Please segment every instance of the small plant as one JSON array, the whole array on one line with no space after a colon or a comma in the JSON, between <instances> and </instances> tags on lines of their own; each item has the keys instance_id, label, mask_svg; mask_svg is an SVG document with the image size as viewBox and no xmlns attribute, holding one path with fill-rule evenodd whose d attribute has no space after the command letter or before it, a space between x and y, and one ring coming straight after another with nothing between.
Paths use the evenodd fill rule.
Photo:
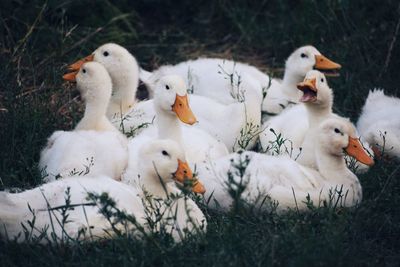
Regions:
<instances>
[{"instance_id":1,"label":"small plant","mask_svg":"<svg viewBox=\"0 0 400 267\"><path fill-rule=\"evenodd\" d=\"M284 136L280 133L276 133L274 129L270 128L269 130L273 133L275 137L275 141L269 141L269 145L267 147L262 153L268 153L268 152L275 156L278 155L286 154L293 158L293 154L294 150L292 141L283 137ZM295 155L294 160L297 160L300 155L302 151L302 148L299 148L299 151L297 155Z\"/></svg>"},{"instance_id":2,"label":"small plant","mask_svg":"<svg viewBox=\"0 0 400 267\"><path fill-rule=\"evenodd\" d=\"M120 118L118 118L120 125L120 131L129 138L132 138L136 136L143 130L147 128L154 123L155 117L154 115L150 121L145 121L139 124L132 127L131 125L130 129L125 129L125 121L130 120L137 122L138 121L143 121L143 116L144 118L145 114L142 110L133 109L128 113L124 115L120 115ZM118 113L121 114L123 113Z\"/></svg>"},{"instance_id":3,"label":"small plant","mask_svg":"<svg viewBox=\"0 0 400 267\"><path fill-rule=\"evenodd\" d=\"M272 80L274 77L273 73L268 73L268 79L269 77L268 83L267 85L262 87L262 99L264 100L266 97L268 93L269 88L272 86Z\"/></svg>"},{"instance_id":4,"label":"small plant","mask_svg":"<svg viewBox=\"0 0 400 267\"><path fill-rule=\"evenodd\" d=\"M68 176L84 176L90 173L90 168L94 166L94 158L92 157L88 158L86 158L86 160L88 164L86 166L85 164L83 165L84 169L82 170L78 170L75 168L69 172ZM62 178L62 177L59 173L56 177L56 179L58 179Z\"/></svg>"},{"instance_id":5,"label":"small plant","mask_svg":"<svg viewBox=\"0 0 400 267\"><path fill-rule=\"evenodd\" d=\"M242 209L244 203L242 199L242 195L246 189L247 186L250 180L250 178L246 173L247 166L249 165L250 159L246 154L243 158L243 152L239 151L238 154L239 156L237 161L231 158L231 168L227 174L228 180L224 183L230 196L233 200L232 211L235 213Z\"/></svg>"},{"instance_id":6,"label":"small plant","mask_svg":"<svg viewBox=\"0 0 400 267\"><path fill-rule=\"evenodd\" d=\"M153 125L155 119L155 115L150 122L145 122L135 127L131 127L129 131L124 134L129 138L132 138L136 136L143 130L147 128L151 125Z\"/></svg>"},{"instance_id":7,"label":"small plant","mask_svg":"<svg viewBox=\"0 0 400 267\"><path fill-rule=\"evenodd\" d=\"M233 67L232 72L226 71L224 67L225 61L223 61L223 65L218 64L218 68L221 69L217 72L225 77L223 78L227 80L228 80L230 85L230 94L232 98L241 103L245 101L245 90L241 88L241 84L242 82L241 77L237 71L235 71L236 63L236 62L233 63Z\"/></svg>"},{"instance_id":8,"label":"small plant","mask_svg":"<svg viewBox=\"0 0 400 267\"><path fill-rule=\"evenodd\" d=\"M239 136L236 140L233 148L232 149L233 151L237 150L235 148L236 143L238 145L240 149L246 150L252 141L258 138L259 134L263 132L263 129L261 129L260 125L255 123L251 121L251 122L248 121L247 110L246 106L244 106L245 108L245 118L246 120L245 127L240 130Z\"/></svg>"}]
</instances>

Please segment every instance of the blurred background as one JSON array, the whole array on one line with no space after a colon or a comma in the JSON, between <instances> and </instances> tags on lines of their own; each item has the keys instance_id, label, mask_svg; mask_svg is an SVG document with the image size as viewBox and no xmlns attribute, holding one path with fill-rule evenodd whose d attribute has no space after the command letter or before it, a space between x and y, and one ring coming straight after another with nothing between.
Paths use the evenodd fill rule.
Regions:
<instances>
[{"instance_id":1,"label":"blurred background","mask_svg":"<svg viewBox=\"0 0 400 267\"><path fill-rule=\"evenodd\" d=\"M340 78L330 78L329 82L335 93L335 112L356 120L370 88L383 87L388 94L399 96L400 74L400 48L399 43L400 5L398 0L379 1L345 0L300 1L282 0L243 1L236 0L196 1L171 0L101 1L34 0L30 1L2 1L0 5L0 182L1 188L13 186L31 187L41 182L36 166L40 150L51 133L58 129L71 130L81 116L82 105L72 86L63 82L61 78L67 64L89 54L100 45L107 42L114 42L124 46L136 57L143 68L150 70L164 64L171 64L201 56L223 57L252 64L276 77L282 77L285 60L295 48L308 44L316 46L322 53L343 66Z\"/></svg>"}]
</instances>

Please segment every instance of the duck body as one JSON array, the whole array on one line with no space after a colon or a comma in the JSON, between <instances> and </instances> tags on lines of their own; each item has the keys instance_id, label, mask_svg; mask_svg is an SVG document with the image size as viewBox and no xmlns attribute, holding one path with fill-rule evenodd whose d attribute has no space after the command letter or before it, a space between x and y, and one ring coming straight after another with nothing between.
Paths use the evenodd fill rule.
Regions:
<instances>
[{"instance_id":1,"label":"duck body","mask_svg":"<svg viewBox=\"0 0 400 267\"><path fill-rule=\"evenodd\" d=\"M243 95L245 99L248 91L254 90L258 97L257 102L261 103L262 99L262 90L263 86L267 86L269 82L269 77L254 67L247 64L218 58L199 58L199 59L182 62L176 65L161 66L158 70L154 71L144 79L145 81L152 77L159 77L167 75L178 75L182 77L187 85L192 94L197 95L205 96L226 105L238 102ZM248 83L246 89L241 89L239 84L243 82ZM232 75L232 80L229 75ZM140 73L146 73L145 71Z\"/></svg>"},{"instance_id":2,"label":"duck body","mask_svg":"<svg viewBox=\"0 0 400 267\"><path fill-rule=\"evenodd\" d=\"M342 202L343 206L351 207L362 201L362 190L360 185L354 174L349 171L345 173L354 179L348 181L344 180L337 183L331 182L315 169L306 167L298 163L286 155L276 156L272 156L250 152L245 152L241 154L235 153L210 164L204 164L197 167L197 171L205 185L206 189L205 199L211 198L210 207L221 209L227 211L232 207L233 199L229 193L227 184L229 183L227 176L228 172L232 173L234 181L238 183L242 180L246 187L242 197L245 201L265 209L269 209L267 198L278 203L278 210L294 209L298 208L303 211L307 209L306 198L309 194L311 202L317 206L321 205L323 201L329 201L329 192L337 187L338 191L343 185L343 192L348 192L347 198ZM243 176L241 176L236 168L231 166L246 161L246 156L250 161Z\"/></svg>"},{"instance_id":3,"label":"duck body","mask_svg":"<svg viewBox=\"0 0 400 267\"><path fill-rule=\"evenodd\" d=\"M386 96L383 90L374 89L370 91L357 123L357 128L364 140L378 148L378 152L383 150L389 157L394 157L398 159L400 156L400 120L398 114L400 114L400 99L395 97Z\"/></svg>"},{"instance_id":4,"label":"duck body","mask_svg":"<svg viewBox=\"0 0 400 267\"><path fill-rule=\"evenodd\" d=\"M230 104L223 104L208 97L190 94L190 106L196 116L197 122L192 127L205 132L217 140L225 144L229 151L234 151L240 148L247 149L254 147L258 139L258 131L260 131L261 119L261 103L259 99L258 93L251 90L245 90L246 96L242 102L234 102ZM133 112L127 115L131 119L127 120L123 120L125 129L137 129L138 125L148 124L155 116L155 110L150 109L151 105L139 103L133 110ZM252 136L248 142L242 144L240 139L247 134ZM245 86L246 82L242 82L243 88L250 88Z\"/></svg>"},{"instance_id":5,"label":"duck body","mask_svg":"<svg viewBox=\"0 0 400 267\"><path fill-rule=\"evenodd\" d=\"M128 159L127 148L127 140L123 135L116 131L103 131L101 132L93 130L80 130L71 132L63 131L57 131L51 135L47 142L46 148L42 150L39 165L45 175L44 182L48 182L53 181L58 178L65 178L79 174L84 175L89 174L93 176L105 175L117 180L120 180L122 173L126 167Z\"/></svg>"},{"instance_id":6,"label":"duck body","mask_svg":"<svg viewBox=\"0 0 400 267\"><path fill-rule=\"evenodd\" d=\"M351 207L361 202L362 198L361 186L356 176L346 166L343 153L344 149L367 164L373 164L372 159L366 154L358 140L354 138L355 130L348 121L341 119L329 119L319 126L319 132L315 140L318 145L314 148L318 165L316 169L303 166L287 155L273 156L251 152L235 153L210 163L197 166L197 173L204 183L206 188L205 199L211 198L210 205L214 208L220 208L226 211L231 208L233 201L228 190L228 184L234 185L230 188L238 188L237 183L246 186L241 197L247 202L260 205L269 197L271 201L278 202L278 210L284 210L290 208L297 208L304 211L307 207L305 202L308 195L315 206L321 205L324 201L328 202L337 199L342 206ZM357 149L357 153L350 151L353 143ZM339 196L336 191L341 192L345 197ZM264 208L269 208L268 204Z\"/></svg>"},{"instance_id":7,"label":"duck body","mask_svg":"<svg viewBox=\"0 0 400 267\"><path fill-rule=\"evenodd\" d=\"M17 240L20 242L24 241L23 224L31 231L27 222L32 220L33 216L28 207L28 203L35 214L35 223L32 236L40 236L42 230L47 228L48 237L50 238L50 233L54 233L58 241L71 238L85 240L90 240L108 237L114 233L110 224L106 218L99 211L99 206L89 204L95 202L87 198L89 192L98 194L107 193L109 197L115 201L117 208L129 214L134 215L140 224L144 224L144 210L140 197L138 197L139 190L116 181L106 176L85 177L79 176L75 176L68 179L59 180L48 183L36 188L19 193L12 194L3 192L0 193L1 202L0 223L3 226L1 232L2 236L7 236L11 239L21 233ZM69 190L70 197L70 205L81 205L76 207L68 209L68 222L63 226L61 222L62 218L60 210L48 211L52 208L61 207L66 205L67 190ZM119 223L116 227L122 230L125 226ZM54 240L44 240L41 242L52 241ZM83 230L85 234L79 234Z\"/></svg>"},{"instance_id":8,"label":"duck body","mask_svg":"<svg viewBox=\"0 0 400 267\"><path fill-rule=\"evenodd\" d=\"M194 180L193 175L184 158L184 154L176 142L169 140L154 140L139 150L141 163L139 169L140 183L133 186L118 182L106 176L77 176L48 183L36 188L15 194L0 192L0 222L1 226L0 235L12 238L17 237L17 241L24 242L24 235L17 235L24 230L21 223L27 225L27 220L32 220L33 216L29 208L35 213L35 223L33 231L33 236L39 236L42 229L47 229L48 234L53 233L57 240L42 240L42 242L60 241L64 238L70 238L90 241L101 238L109 238L116 234L108 219L102 215L100 211L103 207L102 201L93 196L103 197L106 193L115 203L115 208L136 219L136 223L120 221L113 226L122 233L142 237L143 231L147 233L155 233L161 231L171 234L176 241L182 240L188 232L197 231L205 231L207 223L204 215L194 202L180 191L172 182L177 181L183 184L186 179L192 180L192 190L196 193L203 193L203 187L200 182ZM68 222L62 225L62 217L59 208L67 205L67 201L71 207L67 210ZM108 210L115 211L111 206ZM151 224L152 219L155 225ZM88 197L89 192L92 196Z\"/></svg>"}]
</instances>

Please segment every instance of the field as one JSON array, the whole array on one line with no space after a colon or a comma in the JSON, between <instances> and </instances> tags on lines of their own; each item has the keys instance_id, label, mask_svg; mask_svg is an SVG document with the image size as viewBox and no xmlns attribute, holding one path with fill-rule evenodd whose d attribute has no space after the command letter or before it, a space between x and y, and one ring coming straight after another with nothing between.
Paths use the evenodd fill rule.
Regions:
<instances>
[{"instance_id":1,"label":"field","mask_svg":"<svg viewBox=\"0 0 400 267\"><path fill-rule=\"evenodd\" d=\"M124 1L42 1L10 1L0 0L0 189L31 188L41 184L41 177L37 167L39 152L52 132L59 129L70 130L81 117L83 106L73 86L64 83L61 78L67 64L90 53L102 43L114 42L125 46L138 60L142 67L150 70L159 66L201 56L221 57L248 62L277 77L282 77L285 59L296 47L311 43L325 55L342 64L341 77L328 80L335 93L334 112L356 121L369 90L376 87L384 88L386 93L400 97L400 6L398 1L327 0L319 1L262 0L258 1L223 0L209 1L158 0ZM162 237L142 242L126 238L88 244L58 245L17 244L0 240L0 266L47 266L70 265L99 266L115 265L152 266L387 266L398 266L400 261L400 166L395 162L379 162L367 173L359 176L363 189L363 203L355 209L316 208L302 214L294 210L282 215L272 212L259 212L253 209L240 209L227 214L220 214L205 210L209 220L207 235L191 237L180 245Z\"/></svg>"}]
</instances>

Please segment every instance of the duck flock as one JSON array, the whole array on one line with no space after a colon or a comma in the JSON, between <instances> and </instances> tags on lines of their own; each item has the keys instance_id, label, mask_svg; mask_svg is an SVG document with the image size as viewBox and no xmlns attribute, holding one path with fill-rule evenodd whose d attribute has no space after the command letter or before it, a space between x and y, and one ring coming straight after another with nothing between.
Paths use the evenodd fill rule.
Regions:
<instances>
[{"instance_id":1,"label":"duck flock","mask_svg":"<svg viewBox=\"0 0 400 267\"><path fill-rule=\"evenodd\" d=\"M211 209L228 212L234 204L236 193L245 202L266 209L272 207L265 202L273 203L281 213L288 209L307 210L309 204L321 206L333 201L343 207L354 207L362 201L362 188L355 173L365 172L375 163L373 158L397 160L400 156L400 99L388 96L381 90L370 91L356 127L347 119L332 112L334 89L329 87L326 76L335 76L341 65L325 57L314 46L305 46L297 49L287 59L283 80L273 79L253 66L228 60L212 58L201 58L159 68L151 72L140 68L134 56L122 46L110 42L99 47L89 56L70 65L63 79L75 83L85 103L85 113L73 131L57 131L52 134L41 152L39 166L44 175L44 184L36 188L18 193L0 192L0 235L23 243L28 236L53 236L52 240L44 238L43 242L57 241L67 237L83 240L93 240L112 237L119 233L139 236L150 232L166 231L177 241L181 241L189 234L205 233L207 229L207 219L195 198L200 199ZM135 98L141 80L148 88L149 100L140 101ZM131 220L111 218L113 214L122 214Z\"/></svg>"}]
</instances>

